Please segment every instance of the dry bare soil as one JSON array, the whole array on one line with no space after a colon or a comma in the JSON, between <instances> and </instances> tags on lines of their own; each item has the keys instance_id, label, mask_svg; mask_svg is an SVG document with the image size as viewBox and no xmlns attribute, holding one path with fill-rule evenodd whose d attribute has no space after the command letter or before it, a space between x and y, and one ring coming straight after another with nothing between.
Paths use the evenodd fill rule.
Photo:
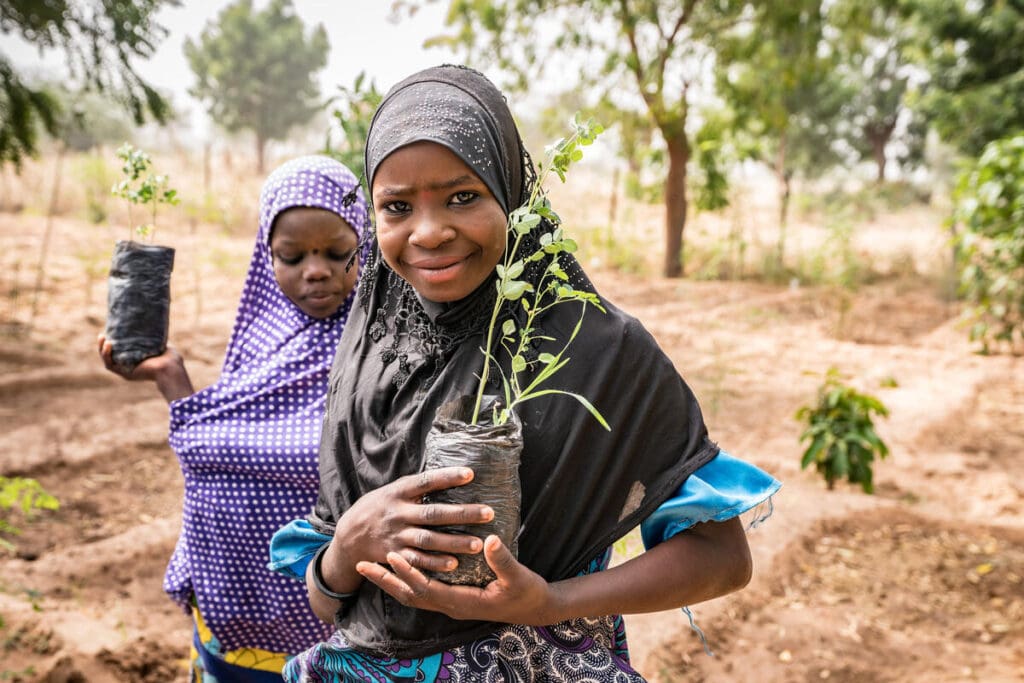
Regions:
<instances>
[{"instance_id":1,"label":"dry bare soil","mask_svg":"<svg viewBox=\"0 0 1024 683\"><path fill-rule=\"evenodd\" d=\"M846 296L827 289L659 279L597 269L594 277L605 296L643 320L699 395L713 437L731 452L752 461L784 481L770 520L750 532L756 574L747 590L693 608L715 656L709 657L679 611L631 617L626 621L635 664L651 681L1020 681L1024 668L1024 358L975 355L955 320L957 310L919 277L886 278ZM44 217L0 213L0 475L35 477L62 502L58 512L13 520L23 528L16 555L0 558L0 681L184 681L189 623L162 594L160 581L179 528L182 478L166 440L166 408L153 386L125 383L102 370L93 341L103 322L105 287L87 274L95 243L112 244L112 236L78 219L57 218L34 318L29 329ZM252 238L205 227L163 233L178 249L171 341L185 356L199 386L214 380L231 323ZM879 396L893 413L877 425L893 455L876 467L877 493L871 497L843 484L829 492L812 472L799 470L797 407L813 400L824 371L834 364L859 388ZM905 234L875 226L878 241Z\"/></svg>"}]
</instances>

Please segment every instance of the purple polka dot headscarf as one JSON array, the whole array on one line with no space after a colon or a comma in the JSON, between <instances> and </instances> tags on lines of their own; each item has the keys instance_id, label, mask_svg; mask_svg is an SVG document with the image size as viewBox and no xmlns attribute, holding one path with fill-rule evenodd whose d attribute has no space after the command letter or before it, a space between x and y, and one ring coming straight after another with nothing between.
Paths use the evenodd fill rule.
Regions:
<instances>
[{"instance_id":1,"label":"purple polka dot headscarf","mask_svg":"<svg viewBox=\"0 0 1024 683\"><path fill-rule=\"evenodd\" d=\"M258 234L221 375L216 384L171 404L170 444L179 458L185 482L182 530L165 576L164 589L186 610L194 601L223 652L248 647L295 654L326 638L333 630L314 616L309 607L304 584L266 569L269 542L273 533L288 522L305 516L314 506L318 488L317 453L330 366L355 294L327 319L309 317L282 292L274 277L269 242L275 218L292 207L314 207L336 212L362 237L366 228L366 203L356 177L339 162L324 156L304 156L282 165L268 177L261 192Z\"/></svg>"}]
</instances>

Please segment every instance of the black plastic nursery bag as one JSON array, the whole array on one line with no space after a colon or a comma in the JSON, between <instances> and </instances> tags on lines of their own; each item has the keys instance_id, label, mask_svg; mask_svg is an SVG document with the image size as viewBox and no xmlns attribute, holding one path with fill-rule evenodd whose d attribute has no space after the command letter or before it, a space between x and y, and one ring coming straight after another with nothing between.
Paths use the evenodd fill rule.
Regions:
<instances>
[{"instance_id":1,"label":"black plastic nursery bag","mask_svg":"<svg viewBox=\"0 0 1024 683\"><path fill-rule=\"evenodd\" d=\"M174 259L174 248L144 244L132 241L118 241L115 247L108 282L108 311L105 335L113 347L112 357L115 364L130 372L143 360L165 352L168 335L170 296L170 280Z\"/></svg>"},{"instance_id":2,"label":"black plastic nursery bag","mask_svg":"<svg viewBox=\"0 0 1024 683\"><path fill-rule=\"evenodd\" d=\"M486 504L493 508L496 517L489 523L438 528L448 532L471 534L483 539L492 534L497 535L512 552L516 553L516 538L520 523L521 487L519 476L519 464L523 445L521 423L514 413L508 422L502 425L485 424L469 425L476 397L467 396L441 405L425 441L423 470L457 465L468 467L474 471L474 478L469 484L432 493L424 497L424 502L461 504L468 503ZM481 553L459 556L459 565L453 572L430 572L433 576L447 583L483 586L496 578ZM480 414L489 420L494 402L492 397Z\"/></svg>"}]
</instances>

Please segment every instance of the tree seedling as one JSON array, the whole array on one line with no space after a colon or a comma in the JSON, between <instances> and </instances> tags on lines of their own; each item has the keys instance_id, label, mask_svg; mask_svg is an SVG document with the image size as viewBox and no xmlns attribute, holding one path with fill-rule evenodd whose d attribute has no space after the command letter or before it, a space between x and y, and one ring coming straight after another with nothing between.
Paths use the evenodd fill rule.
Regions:
<instances>
[{"instance_id":1,"label":"tree seedling","mask_svg":"<svg viewBox=\"0 0 1024 683\"><path fill-rule=\"evenodd\" d=\"M588 304L605 311L595 293L574 289L559 260L560 254L571 254L577 250L577 243L565 234L561 222L544 193L543 182L553 171L564 183L569 166L582 159L584 146L590 145L604 128L592 120L582 121L577 113L572 122L572 133L547 147L544 160L537 169L537 177L527 201L509 214L507 235L515 235L512 249L506 248L504 261L497 266L497 295L488 327L485 346L482 351L485 356L471 422L477 425L485 388L488 382L492 362L502 375L503 405L495 408L492 417L493 424L505 424L516 406L537 397L558 394L572 397L582 404L606 429L611 429L600 412L582 395L563 390L541 387L571 360L565 354L579 331ZM528 360L528 350L536 341L556 341L551 337L541 334L535 325L536 318L554 306L572 301L582 302L580 318L564 346L556 353L540 353L536 359ZM519 254L523 239L541 223L544 218L552 229L539 235L537 248L529 254ZM535 286L521 277L530 265L541 261L546 255L552 258ZM507 302L519 302L526 318L520 323L512 316L498 321ZM497 362L496 341L512 360L510 374L506 375ZM524 373L538 364L540 369L529 380Z\"/></svg>"},{"instance_id":2,"label":"tree seedling","mask_svg":"<svg viewBox=\"0 0 1024 683\"><path fill-rule=\"evenodd\" d=\"M117 150L116 155L122 162L123 179L112 187L111 193L127 201L129 216L129 242L136 235L152 242L156 227L157 208L160 204L177 205L179 201L176 190L169 187L168 176L151 172L152 163L150 155L126 142ZM134 226L133 209L134 205L149 211L149 222Z\"/></svg>"},{"instance_id":3,"label":"tree seedling","mask_svg":"<svg viewBox=\"0 0 1024 683\"><path fill-rule=\"evenodd\" d=\"M40 510L55 510L59 508L59 503L56 498L44 490L37 480L29 478L15 477L11 478L0 476L0 533L12 535L17 535L21 533L20 529L13 525L7 516L7 511L17 507L27 519L31 519L34 512ZM15 545L6 539L0 538L0 552L11 552L15 551Z\"/></svg>"},{"instance_id":4,"label":"tree seedling","mask_svg":"<svg viewBox=\"0 0 1024 683\"><path fill-rule=\"evenodd\" d=\"M853 388L842 383L838 370L833 367L827 371L825 381L819 388L816 406L806 405L797 410L795 418L808 424L800 436L800 442L810 442L802 457L800 468L804 469L813 463L816 469L825 479L829 490L833 490L835 481L844 477L851 483L859 483L865 493L873 493L873 478L872 463L876 454L880 460L888 455L889 449L876 433L872 419L872 414L887 418L889 411L876 397L858 392Z\"/></svg>"}]
</instances>

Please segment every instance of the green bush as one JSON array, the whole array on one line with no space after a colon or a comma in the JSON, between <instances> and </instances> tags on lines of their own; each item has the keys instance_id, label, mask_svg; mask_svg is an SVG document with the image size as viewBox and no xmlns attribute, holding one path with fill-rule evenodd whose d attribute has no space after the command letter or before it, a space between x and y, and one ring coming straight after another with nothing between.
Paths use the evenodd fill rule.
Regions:
<instances>
[{"instance_id":1,"label":"green bush","mask_svg":"<svg viewBox=\"0 0 1024 683\"><path fill-rule=\"evenodd\" d=\"M799 438L801 442L810 441L801 461L802 470L814 462L816 470L825 478L829 490L833 489L835 480L845 477L851 483L859 483L865 493L873 493L873 478L872 463L876 455L881 459L888 455L889 449L875 431L871 414L887 417L890 411L874 396L860 393L843 383L836 368L829 368L824 384L819 388L817 404L804 406L797 411L795 418L808 424Z\"/></svg>"},{"instance_id":2,"label":"green bush","mask_svg":"<svg viewBox=\"0 0 1024 683\"><path fill-rule=\"evenodd\" d=\"M11 478L0 476L0 533L10 535L16 535L22 532L10 522L6 511L16 507L20 509L22 514L29 518L37 510L54 510L59 508L59 503L56 498L44 490L38 482L33 479L17 477ZM0 551L12 552L15 548L14 544L0 536Z\"/></svg>"},{"instance_id":3,"label":"green bush","mask_svg":"<svg viewBox=\"0 0 1024 683\"><path fill-rule=\"evenodd\" d=\"M993 343L1012 346L1024 340L1024 134L989 143L975 163L961 174L955 191L953 221L958 228L957 245L960 290L971 306L965 313L971 323L970 334L972 341L980 341L984 352L988 352Z\"/></svg>"}]
</instances>

